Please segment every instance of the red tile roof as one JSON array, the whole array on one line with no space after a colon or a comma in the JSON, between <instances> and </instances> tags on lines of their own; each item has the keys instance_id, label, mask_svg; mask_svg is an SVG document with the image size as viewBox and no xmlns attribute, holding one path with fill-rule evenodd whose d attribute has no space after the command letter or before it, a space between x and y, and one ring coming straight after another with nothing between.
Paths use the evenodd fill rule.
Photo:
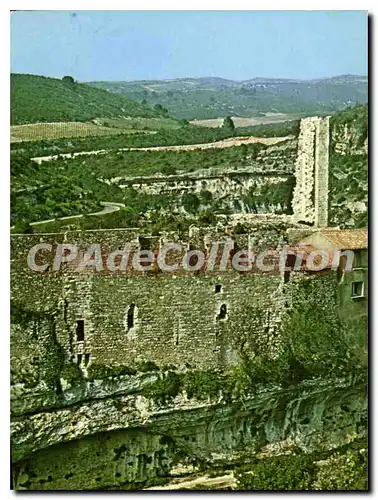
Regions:
<instances>
[{"instance_id":1,"label":"red tile roof","mask_svg":"<svg viewBox=\"0 0 378 500\"><path fill-rule=\"evenodd\" d=\"M318 231L324 238L330 242L333 247L339 250L351 250L364 249L368 248L368 229L343 229L325 228Z\"/></svg>"}]
</instances>

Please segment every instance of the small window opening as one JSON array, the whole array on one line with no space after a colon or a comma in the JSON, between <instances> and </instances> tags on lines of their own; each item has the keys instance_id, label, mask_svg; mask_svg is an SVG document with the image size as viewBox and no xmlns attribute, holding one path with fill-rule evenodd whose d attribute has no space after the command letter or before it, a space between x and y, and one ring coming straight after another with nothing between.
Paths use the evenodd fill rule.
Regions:
<instances>
[{"instance_id":1,"label":"small window opening","mask_svg":"<svg viewBox=\"0 0 378 500\"><path fill-rule=\"evenodd\" d=\"M131 304L128 311L127 318L127 325L128 329L130 329L134 327L134 320L135 304Z\"/></svg>"},{"instance_id":2,"label":"small window opening","mask_svg":"<svg viewBox=\"0 0 378 500\"><path fill-rule=\"evenodd\" d=\"M62 391L62 386L59 378L56 382L56 391L57 395L58 395L62 394L63 390Z\"/></svg>"},{"instance_id":3,"label":"small window opening","mask_svg":"<svg viewBox=\"0 0 378 500\"><path fill-rule=\"evenodd\" d=\"M363 295L363 283L362 281L360 282L353 282L352 285L352 297L362 297Z\"/></svg>"},{"instance_id":4,"label":"small window opening","mask_svg":"<svg viewBox=\"0 0 378 500\"><path fill-rule=\"evenodd\" d=\"M216 284L215 287L215 293L221 293L222 291L222 285L218 284Z\"/></svg>"},{"instance_id":5,"label":"small window opening","mask_svg":"<svg viewBox=\"0 0 378 500\"><path fill-rule=\"evenodd\" d=\"M292 269L294 269L296 262L297 256L293 254L288 254L286 257L285 267Z\"/></svg>"},{"instance_id":6,"label":"small window opening","mask_svg":"<svg viewBox=\"0 0 378 500\"><path fill-rule=\"evenodd\" d=\"M84 362L85 366L87 366L89 362L90 358L90 353L86 353L88 354L85 354Z\"/></svg>"},{"instance_id":7,"label":"small window opening","mask_svg":"<svg viewBox=\"0 0 378 500\"><path fill-rule=\"evenodd\" d=\"M83 354L82 356L82 354L78 354L77 357L77 364L80 365L81 365L82 361Z\"/></svg>"},{"instance_id":8,"label":"small window opening","mask_svg":"<svg viewBox=\"0 0 378 500\"><path fill-rule=\"evenodd\" d=\"M84 320L77 320L76 334L78 343L79 342L82 341L84 341Z\"/></svg>"},{"instance_id":9,"label":"small window opening","mask_svg":"<svg viewBox=\"0 0 378 500\"><path fill-rule=\"evenodd\" d=\"M224 304L222 304L220 308L220 311L218 315L218 319L221 320L226 319L227 313L227 306Z\"/></svg>"},{"instance_id":10,"label":"small window opening","mask_svg":"<svg viewBox=\"0 0 378 500\"><path fill-rule=\"evenodd\" d=\"M361 252L356 251L354 257L354 267L361 267Z\"/></svg>"}]
</instances>

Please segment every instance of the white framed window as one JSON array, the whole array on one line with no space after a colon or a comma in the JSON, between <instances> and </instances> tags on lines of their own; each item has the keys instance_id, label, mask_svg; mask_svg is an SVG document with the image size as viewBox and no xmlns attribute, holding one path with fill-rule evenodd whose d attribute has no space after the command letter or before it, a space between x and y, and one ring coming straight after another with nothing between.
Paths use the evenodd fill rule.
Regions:
<instances>
[{"instance_id":1,"label":"white framed window","mask_svg":"<svg viewBox=\"0 0 378 500\"><path fill-rule=\"evenodd\" d=\"M364 297L364 282L362 281L358 281L360 282L352 282L352 292L351 294L352 298Z\"/></svg>"}]
</instances>

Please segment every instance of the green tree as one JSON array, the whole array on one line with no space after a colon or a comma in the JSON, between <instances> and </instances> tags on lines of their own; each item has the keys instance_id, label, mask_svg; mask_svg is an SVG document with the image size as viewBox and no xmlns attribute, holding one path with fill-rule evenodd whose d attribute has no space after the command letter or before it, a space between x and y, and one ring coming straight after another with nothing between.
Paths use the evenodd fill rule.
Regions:
<instances>
[{"instance_id":1,"label":"green tree","mask_svg":"<svg viewBox=\"0 0 378 500\"><path fill-rule=\"evenodd\" d=\"M196 195L192 193L185 194L182 200L182 204L184 208L187 212L193 213L197 212L198 209L200 205L200 201Z\"/></svg>"},{"instance_id":2,"label":"green tree","mask_svg":"<svg viewBox=\"0 0 378 500\"><path fill-rule=\"evenodd\" d=\"M236 489L247 491L253 490L262 491L288 491L297 490L301 491L310 489L311 481L315 473L315 466L311 457L301 454L297 456L293 455L288 456L284 455L269 458L265 460L260 460L253 463L250 471L246 473L244 471L236 473L237 483Z\"/></svg>"},{"instance_id":3,"label":"green tree","mask_svg":"<svg viewBox=\"0 0 378 500\"><path fill-rule=\"evenodd\" d=\"M235 126L233 121L231 117L226 117L223 121L222 128L228 131L233 131L235 130Z\"/></svg>"},{"instance_id":4,"label":"green tree","mask_svg":"<svg viewBox=\"0 0 378 500\"><path fill-rule=\"evenodd\" d=\"M74 78L70 76L64 76L62 79L63 82L70 84L74 84L75 82Z\"/></svg>"}]
</instances>

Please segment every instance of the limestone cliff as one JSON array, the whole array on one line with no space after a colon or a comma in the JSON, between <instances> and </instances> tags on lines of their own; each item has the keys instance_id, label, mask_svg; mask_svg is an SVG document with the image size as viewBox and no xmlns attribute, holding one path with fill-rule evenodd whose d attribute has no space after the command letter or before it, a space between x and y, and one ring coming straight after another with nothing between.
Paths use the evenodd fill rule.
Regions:
<instances>
[{"instance_id":1,"label":"limestone cliff","mask_svg":"<svg viewBox=\"0 0 378 500\"><path fill-rule=\"evenodd\" d=\"M330 189L329 209L330 213L330 225L345 227L367 227L368 193L368 106L358 106L335 115L331 120L331 148L329 181Z\"/></svg>"}]
</instances>

